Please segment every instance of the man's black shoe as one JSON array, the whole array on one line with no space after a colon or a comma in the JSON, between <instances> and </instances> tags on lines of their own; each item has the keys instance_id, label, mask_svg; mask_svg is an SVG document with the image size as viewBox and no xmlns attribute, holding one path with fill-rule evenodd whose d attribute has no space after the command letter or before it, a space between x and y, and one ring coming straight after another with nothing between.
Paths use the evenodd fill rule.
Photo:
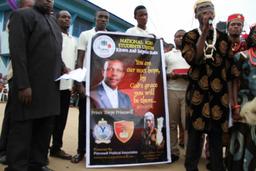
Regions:
<instances>
[{"instance_id":1,"label":"man's black shoe","mask_svg":"<svg viewBox=\"0 0 256 171\"><path fill-rule=\"evenodd\" d=\"M211 170L211 163L209 161L206 165L207 170Z\"/></svg>"},{"instance_id":2,"label":"man's black shoe","mask_svg":"<svg viewBox=\"0 0 256 171\"><path fill-rule=\"evenodd\" d=\"M51 169L46 166L43 166L40 171L55 171Z\"/></svg>"},{"instance_id":3,"label":"man's black shoe","mask_svg":"<svg viewBox=\"0 0 256 171\"><path fill-rule=\"evenodd\" d=\"M71 160L72 156L71 155L66 153L66 152L62 150L59 150L55 151L50 151L50 156L53 157L59 158L67 160Z\"/></svg>"},{"instance_id":4,"label":"man's black shoe","mask_svg":"<svg viewBox=\"0 0 256 171\"><path fill-rule=\"evenodd\" d=\"M46 166L38 167L40 166L29 166L28 171L55 171L51 169ZM6 171L8 171L7 169Z\"/></svg>"},{"instance_id":5,"label":"man's black shoe","mask_svg":"<svg viewBox=\"0 0 256 171\"><path fill-rule=\"evenodd\" d=\"M49 165L49 158L47 157L46 161L46 165Z\"/></svg>"},{"instance_id":6,"label":"man's black shoe","mask_svg":"<svg viewBox=\"0 0 256 171\"><path fill-rule=\"evenodd\" d=\"M7 156L6 155L2 155L1 157L0 155L0 163L4 165L8 164L7 163Z\"/></svg>"},{"instance_id":7,"label":"man's black shoe","mask_svg":"<svg viewBox=\"0 0 256 171\"><path fill-rule=\"evenodd\" d=\"M172 163L173 163L179 160L179 156L171 154L173 155L171 155Z\"/></svg>"},{"instance_id":8,"label":"man's black shoe","mask_svg":"<svg viewBox=\"0 0 256 171\"><path fill-rule=\"evenodd\" d=\"M84 154L79 153L75 155L74 155L71 160L72 163L79 163L82 159L83 161L84 155Z\"/></svg>"}]
</instances>

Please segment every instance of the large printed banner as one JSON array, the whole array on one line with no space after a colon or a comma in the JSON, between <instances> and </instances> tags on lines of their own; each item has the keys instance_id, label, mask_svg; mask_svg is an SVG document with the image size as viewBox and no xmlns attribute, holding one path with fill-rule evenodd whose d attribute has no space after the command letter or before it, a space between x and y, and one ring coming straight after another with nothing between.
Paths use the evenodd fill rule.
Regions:
<instances>
[{"instance_id":1,"label":"large printed banner","mask_svg":"<svg viewBox=\"0 0 256 171\"><path fill-rule=\"evenodd\" d=\"M87 92L90 100L87 100L87 140L86 167L105 167L124 166L166 163L170 161L170 152L168 118L167 100L165 81L165 72L161 47L162 42L158 39L151 37L141 37L118 33L100 32L94 36L88 48L87 61L91 61L86 64L89 72L87 75Z\"/></svg>"}]
</instances>

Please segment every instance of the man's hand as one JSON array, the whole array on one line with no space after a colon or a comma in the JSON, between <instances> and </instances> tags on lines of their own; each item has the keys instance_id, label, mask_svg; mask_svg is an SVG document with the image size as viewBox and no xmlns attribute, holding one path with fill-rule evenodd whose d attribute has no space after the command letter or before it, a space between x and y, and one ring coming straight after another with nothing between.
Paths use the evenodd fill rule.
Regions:
<instances>
[{"instance_id":1,"label":"man's hand","mask_svg":"<svg viewBox=\"0 0 256 171\"><path fill-rule=\"evenodd\" d=\"M32 89L30 88L24 88L26 89L19 90L18 95L19 99L22 103L26 105L30 105L32 102Z\"/></svg>"},{"instance_id":2,"label":"man's hand","mask_svg":"<svg viewBox=\"0 0 256 171\"><path fill-rule=\"evenodd\" d=\"M209 24L209 20L213 20L214 16L213 16L209 14L210 15L204 15L203 18L202 28L202 32L208 33L208 32L212 27L213 29L212 24Z\"/></svg>"},{"instance_id":3,"label":"man's hand","mask_svg":"<svg viewBox=\"0 0 256 171\"><path fill-rule=\"evenodd\" d=\"M66 67L64 67L62 71L62 74L65 74L70 72L72 70L70 68Z\"/></svg>"},{"instance_id":4,"label":"man's hand","mask_svg":"<svg viewBox=\"0 0 256 171\"><path fill-rule=\"evenodd\" d=\"M83 84L80 84L76 85L76 90L79 95L81 98L85 97L85 86Z\"/></svg>"},{"instance_id":5,"label":"man's hand","mask_svg":"<svg viewBox=\"0 0 256 171\"><path fill-rule=\"evenodd\" d=\"M232 117L234 122L238 122L242 119L240 115L240 108L235 108L237 109L233 109L232 113L233 111Z\"/></svg>"},{"instance_id":6,"label":"man's hand","mask_svg":"<svg viewBox=\"0 0 256 171\"><path fill-rule=\"evenodd\" d=\"M167 73L167 80L174 79L176 79L176 76L174 72L173 71L169 73Z\"/></svg>"}]
</instances>

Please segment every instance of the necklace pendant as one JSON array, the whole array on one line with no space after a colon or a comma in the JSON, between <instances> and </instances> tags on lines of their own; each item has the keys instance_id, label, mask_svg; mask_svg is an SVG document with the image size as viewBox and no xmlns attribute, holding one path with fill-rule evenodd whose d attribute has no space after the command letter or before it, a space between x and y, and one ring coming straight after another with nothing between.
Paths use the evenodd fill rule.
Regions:
<instances>
[{"instance_id":1,"label":"necklace pendant","mask_svg":"<svg viewBox=\"0 0 256 171\"><path fill-rule=\"evenodd\" d=\"M214 60L213 56L208 54L207 56L205 53L204 57L205 56L204 60L211 59L213 62Z\"/></svg>"},{"instance_id":2,"label":"necklace pendant","mask_svg":"<svg viewBox=\"0 0 256 171\"><path fill-rule=\"evenodd\" d=\"M214 61L213 54L214 51L216 51L215 45L217 40L217 31L214 27L213 32L213 41L212 39L211 43L207 43L209 42L205 41L206 48L205 46L204 50L204 60L208 59L212 59L210 60ZM200 29L198 28L199 35L203 34L202 33Z\"/></svg>"},{"instance_id":3,"label":"necklace pendant","mask_svg":"<svg viewBox=\"0 0 256 171\"><path fill-rule=\"evenodd\" d=\"M212 59L210 60L214 61L213 54L213 50L212 48L211 53L207 54L206 50L204 50L204 60L208 59Z\"/></svg>"}]
</instances>

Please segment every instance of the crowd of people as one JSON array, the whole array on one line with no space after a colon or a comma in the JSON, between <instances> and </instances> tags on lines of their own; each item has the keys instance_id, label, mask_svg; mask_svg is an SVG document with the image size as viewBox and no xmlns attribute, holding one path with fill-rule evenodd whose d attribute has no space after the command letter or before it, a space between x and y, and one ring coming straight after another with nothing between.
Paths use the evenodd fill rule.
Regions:
<instances>
[{"instance_id":1,"label":"crowd of people","mask_svg":"<svg viewBox=\"0 0 256 171\"><path fill-rule=\"evenodd\" d=\"M180 159L180 146L186 150L184 167L188 171L197 171L200 157L203 149L205 149L207 160L207 169L214 171L235 170L256 170L256 148L256 114L256 102L253 97L256 93L256 83L255 79L256 69L256 26L252 26L249 34L242 35L245 17L241 14L231 14L225 23L226 29L215 27L212 23L215 17L215 7L211 0L196 0L194 8L195 17L199 23L199 27L187 32L181 28L174 35L174 46L170 45L165 50L166 73L170 127L171 155L172 163ZM13 12L10 17L8 26L9 34L9 43L11 62L9 69L8 80L9 90L2 128L0 143L0 162L7 165L4 171L52 171L48 166L48 155L78 163L83 159L86 152L85 131L86 125L86 107L85 82L75 82L68 80L55 81L60 75L76 68L82 68L88 61L84 58L86 53L89 40L99 31L106 31L110 16L108 11L101 9L95 13L95 25L92 29L81 32L78 41L68 33L71 22L71 14L65 10L61 10L55 15L53 11L53 0L20 0L20 9ZM77 153L73 156L67 153L62 149L63 141L63 135L66 125L72 91L79 95L79 104L78 142ZM107 76L112 74L109 68L115 64L116 68L111 68L119 71L119 82L124 75L123 64L117 60L105 62L103 74L103 79L101 87L95 87L95 99L99 92L108 89L113 95L112 99L117 98L114 93L119 93L116 89L118 85L111 82ZM140 5L135 8L134 15L137 25L128 29L125 33L140 35L155 35L147 29L148 14L145 6ZM147 126L154 125L154 115L150 113L145 117ZM130 99L126 94L122 94L126 101L126 106L131 106ZM107 103L117 109L121 104L111 102ZM106 101L94 105L102 108ZM110 94L105 93L107 100ZM152 137L147 137L150 142Z\"/></svg>"}]
</instances>

